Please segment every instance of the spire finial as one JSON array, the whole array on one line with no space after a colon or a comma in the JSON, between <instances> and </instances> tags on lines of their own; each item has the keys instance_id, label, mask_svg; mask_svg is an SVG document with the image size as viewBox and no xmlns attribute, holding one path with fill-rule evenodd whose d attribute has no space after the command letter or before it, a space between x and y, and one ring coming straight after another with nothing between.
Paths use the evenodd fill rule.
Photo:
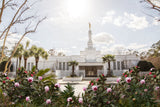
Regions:
<instances>
[{"instance_id":1,"label":"spire finial","mask_svg":"<svg viewBox=\"0 0 160 107\"><path fill-rule=\"evenodd\" d=\"M89 30L91 30L91 23L89 21Z\"/></svg>"}]
</instances>

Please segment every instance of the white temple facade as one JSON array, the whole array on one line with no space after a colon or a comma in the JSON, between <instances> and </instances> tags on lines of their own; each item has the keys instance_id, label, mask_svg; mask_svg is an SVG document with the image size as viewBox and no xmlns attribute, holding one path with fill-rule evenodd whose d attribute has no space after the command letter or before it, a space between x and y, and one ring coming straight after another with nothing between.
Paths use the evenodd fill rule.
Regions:
<instances>
[{"instance_id":1,"label":"white temple facade","mask_svg":"<svg viewBox=\"0 0 160 107\"><path fill-rule=\"evenodd\" d=\"M101 52L96 50L97 49L93 47L92 37L91 26L89 23L89 28L88 35L89 39L88 42L87 47L84 51L80 51L80 55L62 56L56 56L50 55L47 60L40 58L38 65L38 69L44 69L49 68L56 73L56 74L58 78L62 78L66 76L70 76L70 75L72 71L72 67L67 65L69 61L74 61L74 60L78 62L78 66L75 67L75 73L77 76L90 77L96 77L101 74L104 73L102 74L106 75L108 71L108 65L107 63L103 63L102 58L104 55L101 54ZM120 76L124 72L130 68L134 66L136 66L140 59L138 56L134 55L115 55L115 61L113 62L111 62L111 71L112 71L114 76ZM27 61L27 70L31 70L31 69L35 63L35 59L32 57L30 57ZM12 60L14 66L13 68L15 72L16 61L14 60ZM22 64L23 66L23 62L22 60Z\"/></svg>"}]
</instances>

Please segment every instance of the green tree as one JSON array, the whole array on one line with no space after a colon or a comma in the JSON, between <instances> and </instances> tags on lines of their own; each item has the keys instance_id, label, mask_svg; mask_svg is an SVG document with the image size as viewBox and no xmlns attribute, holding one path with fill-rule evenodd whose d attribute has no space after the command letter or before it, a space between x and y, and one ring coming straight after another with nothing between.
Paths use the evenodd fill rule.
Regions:
<instances>
[{"instance_id":1,"label":"green tree","mask_svg":"<svg viewBox=\"0 0 160 107\"><path fill-rule=\"evenodd\" d=\"M48 58L48 54L44 49L40 47L40 48L34 45L30 48L30 52L31 56L34 56L35 57L36 69L38 69L38 64L40 56L41 57L47 60Z\"/></svg>"},{"instance_id":2,"label":"green tree","mask_svg":"<svg viewBox=\"0 0 160 107\"><path fill-rule=\"evenodd\" d=\"M110 67L110 63L111 61L115 61L115 56L110 54L106 54L108 55L104 55L102 58L102 59L104 63L107 62L108 62L108 71L107 75L108 77L112 76L111 70Z\"/></svg>"},{"instance_id":3,"label":"green tree","mask_svg":"<svg viewBox=\"0 0 160 107\"><path fill-rule=\"evenodd\" d=\"M31 51L27 49L29 45L30 42L28 40L26 43L25 49L23 51L24 64L24 68L26 69L27 59L31 56L30 52Z\"/></svg>"},{"instance_id":4,"label":"green tree","mask_svg":"<svg viewBox=\"0 0 160 107\"><path fill-rule=\"evenodd\" d=\"M75 68L76 65L77 67L78 63L77 61L70 61L68 62L69 66L72 66L72 72L71 77L74 77L75 76L74 72Z\"/></svg>"},{"instance_id":5,"label":"green tree","mask_svg":"<svg viewBox=\"0 0 160 107\"><path fill-rule=\"evenodd\" d=\"M24 49L22 44L19 44L13 56L15 58L17 58L17 61L16 64L17 62L16 67L17 70L18 60L19 58L19 67L21 67L21 62L23 54L23 51ZM12 54L15 48L14 46L12 51L11 55Z\"/></svg>"}]
</instances>

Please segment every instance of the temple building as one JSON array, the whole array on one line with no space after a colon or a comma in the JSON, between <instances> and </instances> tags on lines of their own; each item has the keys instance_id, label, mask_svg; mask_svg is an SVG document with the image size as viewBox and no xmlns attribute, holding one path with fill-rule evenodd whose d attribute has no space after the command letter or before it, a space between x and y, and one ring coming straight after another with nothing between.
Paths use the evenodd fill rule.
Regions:
<instances>
[{"instance_id":1,"label":"temple building","mask_svg":"<svg viewBox=\"0 0 160 107\"><path fill-rule=\"evenodd\" d=\"M84 51L80 51L80 55L62 56L58 56L50 55L47 60L40 58L38 65L38 69L41 69L50 68L53 72L54 70L58 78L62 78L66 76L70 76L70 75L72 71L72 67L68 65L69 60L70 61L74 61L74 60L78 62L78 66L75 67L75 73L77 76L90 77L96 77L101 74L104 73L102 74L106 75L108 71L108 65L107 63L103 63L102 58L104 55L103 56L99 50L98 52L94 46L93 47L92 36L91 25L89 22L88 40L87 47ZM124 72L130 68L134 66L136 66L140 59L138 56L134 55L115 55L115 61L113 62L111 62L111 71L112 71L114 76L120 76ZM32 57L27 60L27 70L31 70L31 69L35 63L35 59ZM14 69L15 71L15 62L13 59ZM23 64L23 61L22 62Z\"/></svg>"}]
</instances>

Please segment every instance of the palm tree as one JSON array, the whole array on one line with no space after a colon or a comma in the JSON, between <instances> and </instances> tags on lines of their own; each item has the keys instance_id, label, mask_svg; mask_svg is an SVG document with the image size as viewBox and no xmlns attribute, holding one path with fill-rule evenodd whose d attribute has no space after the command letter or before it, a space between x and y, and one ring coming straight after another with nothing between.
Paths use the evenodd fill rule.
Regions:
<instances>
[{"instance_id":1,"label":"palm tree","mask_svg":"<svg viewBox=\"0 0 160 107\"><path fill-rule=\"evenodd\" d=\"M36 47L38 46L33 45L30 50L31 54L31 55L35 57L36 69L38 69L38 64L40 56L41 57L45 59L49 58L48 57L48 53L42 48Z\"/></svg>"},{"instance_id":2,"label":"palm tree","mask_svg":"<svg viewBox=\"0 0 160 107\"><path fill-rule=\"evenodd\" d=\"M27 60L31 55L30 54L30 50L27 49L29 45L30 42L28 40L26 43L25 49L23 51L24 64L24 68L26 69Z\"/></svg>"},{"instance_id":3,"label":"palm tree","mask_svg":"<svg viewBox=\"0 0 160 107\"><path fill-rule=\"evenodd\" d=\"M17 48L19 59L19 69L21 67L21 63L23 52L24 49L22 44L19 44L18 48Z\"/></svg>"},{"instance_id":4,"label":"palm tree","mask_svg":"<svg viewBox=\"0 0 160 107\"><path fill-rule=\"evenodd\" d=\"M29 50L24 50L23 54L24 62L24 68L26 69L27 60L30 56L30 54Z\"/></svg>"},{"instance_id":5,"label":"palm tree","mask_svg":"<svg viewBox=\"0 0 160 107\"><path fill-rule=\"evenodd\" d=\"M77 67L78 63L79 62L74 61L70 61L68 62L69 66L72 66L72 72L71 77L75 76L74 71L76 65Z\"/></svg>"},{"instance_id":6,"label":"palm tree","mask_svg":"<svg viewBox=\"0 0 160 107\"><path fill-rule=\"evenodd\" d=\"M18 63L18 57L19 59L18 52L19 54L18 49L18 47L13 57L16 58L17 58L16 63L16 69L17 71ZM13 53L15 47L13 47L13 49L11 53Z\"/></svg>"},{"instance_id":7,"label":"palm tree","mask_svg":"<svg viewBox=\"0 0 160 107\"><path fill-rule=\"evenodd\" d=\"M106 54L108 55L104 55L102 58L102 59L104 63L107 62L108 62L108 71L107 75L108 77L112 76L111 70L110 67L110 63L111 61L115 61L115 56L110 54Z\"/></svg>"},{"instance_id":8,"label":"palm tree","mask_svg":"<svg viewBox=\"0 0 160 107\"><path fill-rule=\"evenodd\" d=\"M16 51L13 57L16 58L17 58L16 67L17 70L18 62L18 58L19 60L19 68L21 65L21 61L23 53L23 45L22 44L18 44L20 45L18 46ZM12 51L13 52L15 47L14 46Z\"/></svg>"}]
</instances>

